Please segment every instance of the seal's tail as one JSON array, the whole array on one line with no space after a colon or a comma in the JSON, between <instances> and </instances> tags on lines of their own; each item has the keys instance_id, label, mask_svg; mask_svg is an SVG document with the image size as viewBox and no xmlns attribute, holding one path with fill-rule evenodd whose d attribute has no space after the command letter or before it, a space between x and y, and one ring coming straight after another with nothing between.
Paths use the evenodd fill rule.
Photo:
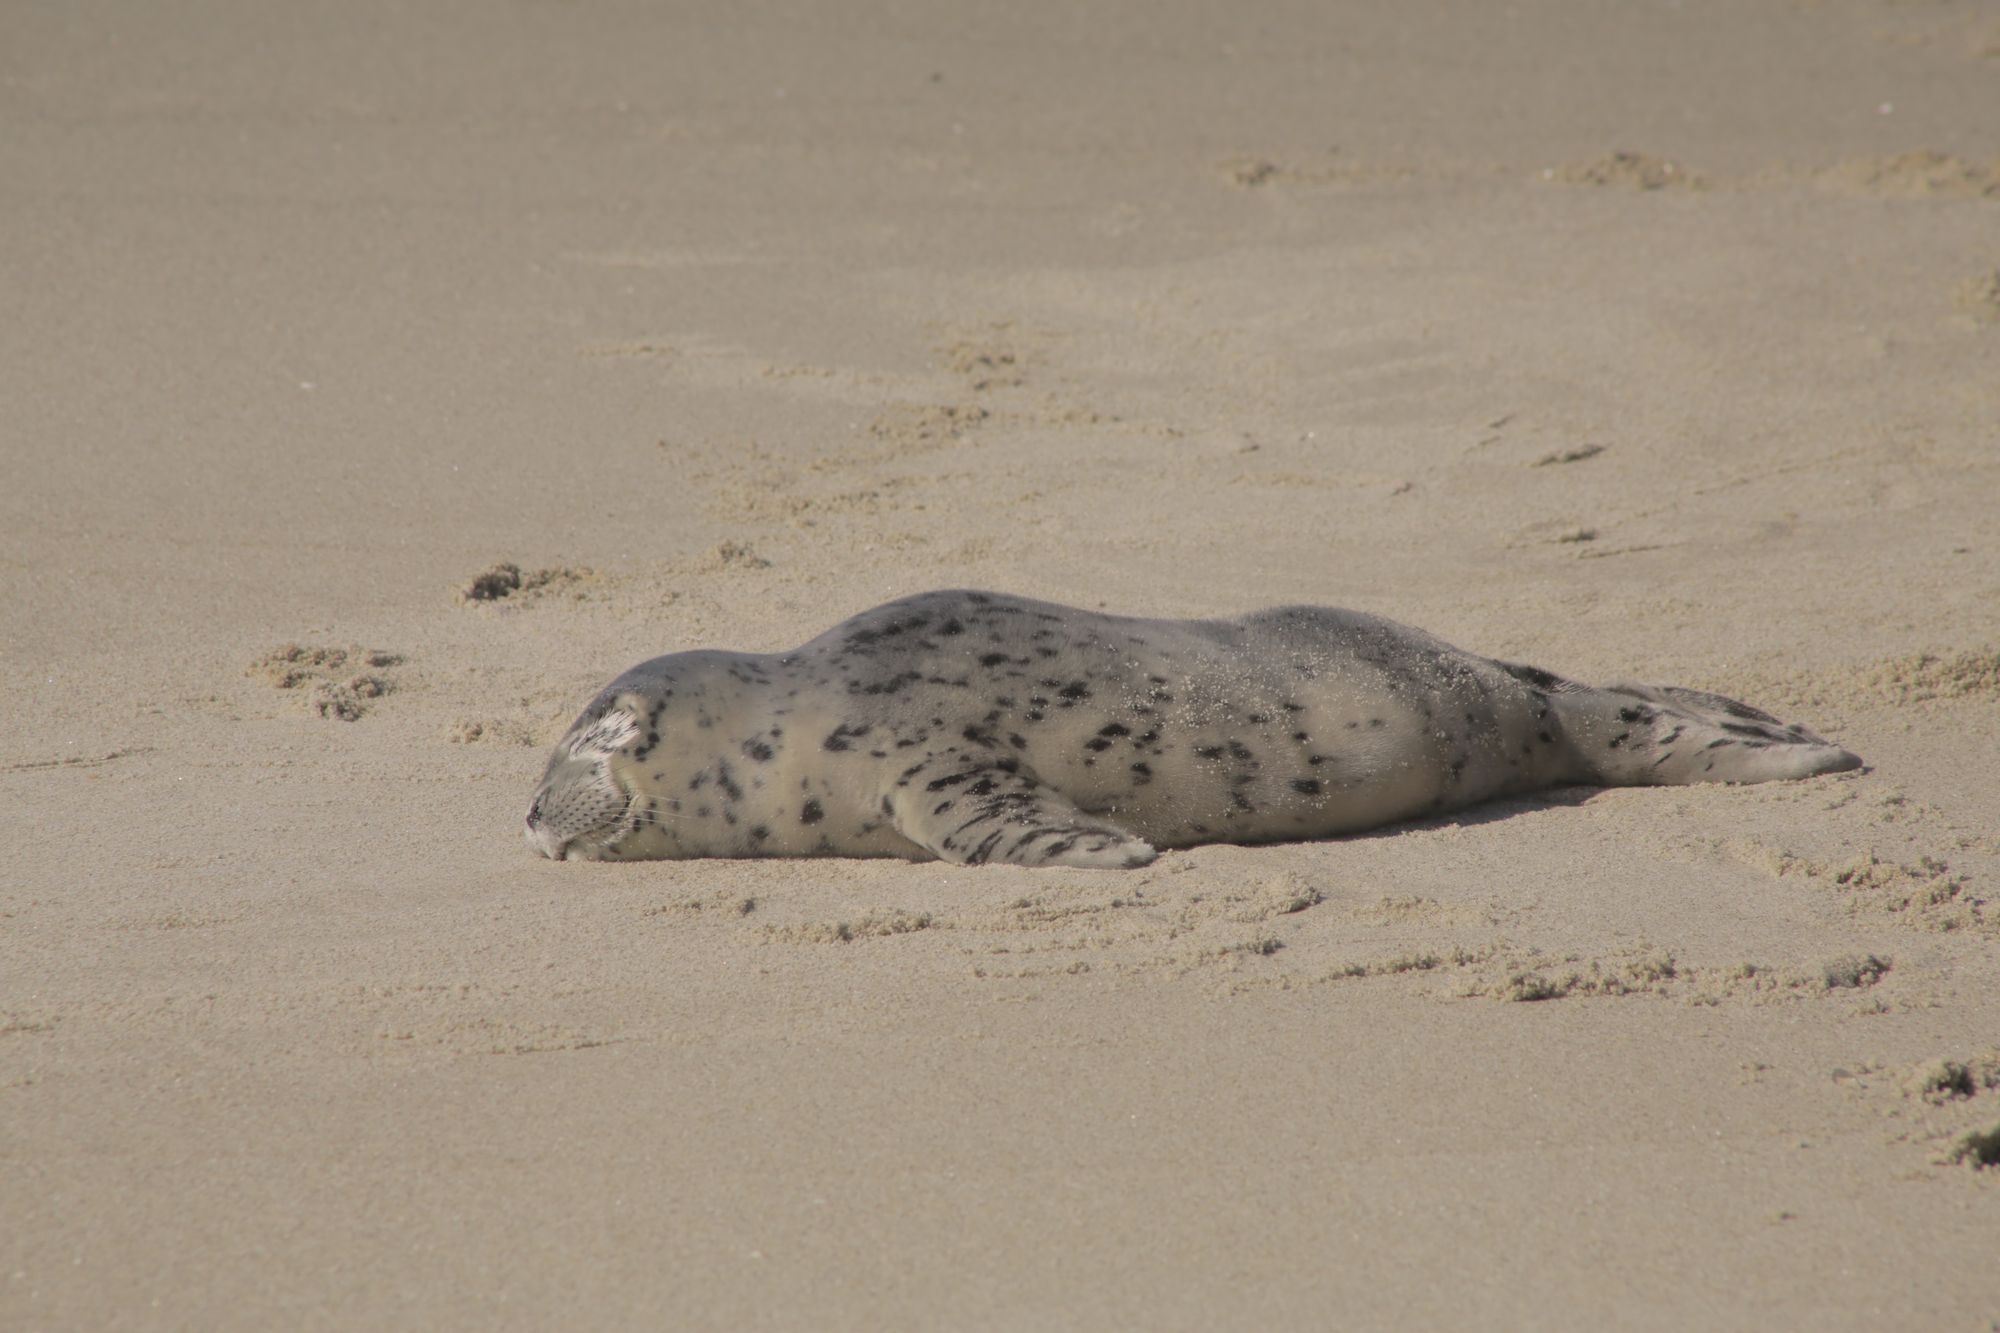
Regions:
<instances>
[{"instance_id":1,"label":"seal's tail","mask_svg":"<svg viewBox=\"0 0 2000 1333\"><path fill-rule=\"evenodd\" d=\"M1680 687L1619 683L1599 688L1582 687L1552 692L1550 698L1581 770L1581 780L1606 785L1677 785L1710 782L1752 783L1801 778L1859 768L1863 760L1800 726L1787 724L1766 713L1727 697Z\"/></svg>"}]
</instances>

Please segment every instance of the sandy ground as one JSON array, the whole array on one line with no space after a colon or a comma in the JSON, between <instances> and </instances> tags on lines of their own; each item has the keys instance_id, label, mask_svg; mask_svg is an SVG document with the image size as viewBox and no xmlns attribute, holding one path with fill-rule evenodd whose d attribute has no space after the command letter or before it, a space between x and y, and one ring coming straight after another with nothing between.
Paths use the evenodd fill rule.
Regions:
<instances>
[{"instance_id":1,"label":"sandy ground","mask_svg":"<svg viewBox=\"0 0 2000 1333\"><path fill-rule=\"evenodd\" d=\"M0 670L0 1324L8 1328L1364 1326L1988 1328L2000 1311L2000 1171L1968 1164L2000 1117L2000 19L1981 2L1043 4L257 4L11 5L0 19ZM1180 851L1130 875L839 861L551 864L524 851L517 825L548 746L603 680L638 659L693 646L778 650L888 596L959 584L1143 615L1212 615L1295 599L1361 607L1582 678L1633 677L1718 688L1806 723L1865 755L1866 772L1770 787L1564 792L1335 843ZM525 576L505 598L460 595L502 561Z\"/></svg>"}]
</instances>

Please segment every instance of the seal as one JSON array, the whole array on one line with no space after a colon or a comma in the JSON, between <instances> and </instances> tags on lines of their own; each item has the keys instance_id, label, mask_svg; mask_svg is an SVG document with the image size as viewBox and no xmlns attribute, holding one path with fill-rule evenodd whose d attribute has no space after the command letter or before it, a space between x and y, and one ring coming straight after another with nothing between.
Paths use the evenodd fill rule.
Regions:
<instances>
[{"instance_id":1,"label":"seal","mask_svg":"<svg viewBox=\"0 0 2000 1333\"><path fill-rule=\"evenodd\" d=\"M1136 619L979 591L937 591L904 598L860 613L793 651L769 655L697 650L650 659L618 676L592 701L555 749L525 818L529 846L556 860L818 855L1117 868L1147 865L1163 847L1326 838L1551 786L1762 782L1856 769L1858 756L1738 701L1690 689L1630 684L1589 687L1542 670L1465 653L1422 631L1362 612L1291 605L1227 620Z\"/></svg>"}]
</instances>

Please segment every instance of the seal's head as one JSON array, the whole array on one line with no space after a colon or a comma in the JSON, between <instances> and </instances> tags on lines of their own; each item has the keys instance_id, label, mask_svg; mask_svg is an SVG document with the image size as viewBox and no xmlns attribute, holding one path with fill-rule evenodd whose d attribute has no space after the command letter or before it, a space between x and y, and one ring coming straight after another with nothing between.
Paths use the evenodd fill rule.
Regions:
<instances>
[{"instance_id":1,"label":"seal's head","mask_svg":"<svg viewBox=\"0 0 2000 1333\"><path fill-rule=\"evenodd\" d=\"M627 707L615 706L594 721L577 727L555 750L525 817L525 837L531 848L552 859L601 859L626 822L633 797L621 787L613 772L613 760L636 743L642 731L637 717Z\"/></svg>"}]
</instances>

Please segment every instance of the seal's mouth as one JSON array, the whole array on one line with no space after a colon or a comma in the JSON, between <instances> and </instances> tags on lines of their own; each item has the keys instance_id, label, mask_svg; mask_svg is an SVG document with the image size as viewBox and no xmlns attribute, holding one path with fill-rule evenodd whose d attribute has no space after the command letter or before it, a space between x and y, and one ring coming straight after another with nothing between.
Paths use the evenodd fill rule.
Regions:
<instances>
[{"instance_id":1,"label":"seal's mouth","mask_svg":"<svg viewBox=\"0 0 2000 1333\"><path fill-rule=\"evenodd\" d=\"M524 826L524 837L530 849L552 860L565 860L569 844L550 830L537 826L531 819Z\"/></svg>"}]
</instances>

